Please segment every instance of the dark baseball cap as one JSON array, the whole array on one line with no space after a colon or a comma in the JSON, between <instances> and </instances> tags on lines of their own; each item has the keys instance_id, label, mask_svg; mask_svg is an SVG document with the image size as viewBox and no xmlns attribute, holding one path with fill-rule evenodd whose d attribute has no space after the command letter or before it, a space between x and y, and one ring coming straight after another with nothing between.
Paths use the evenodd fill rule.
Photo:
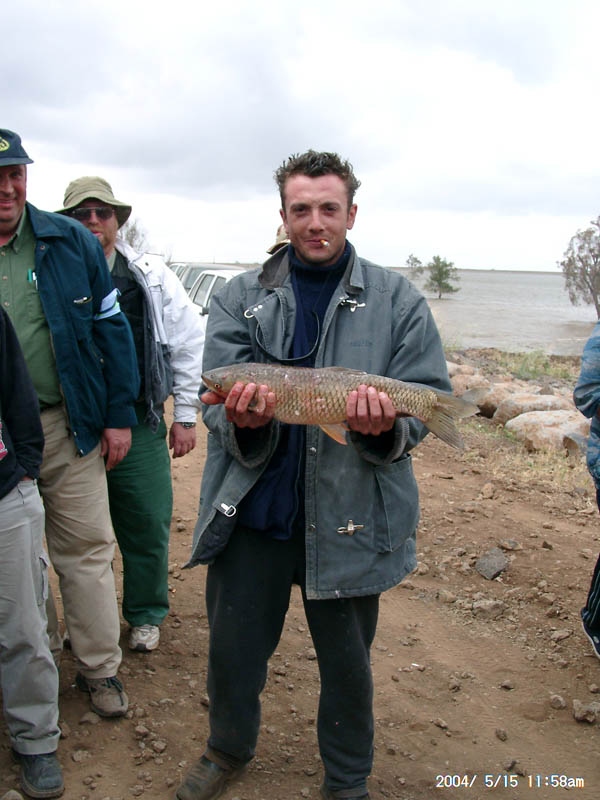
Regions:
<instances>
[{"instance_id":1,"label":"dark baseball cap","mask_svg":"<svg viewBox=\"0 0 600 800\"><path fill-rule=\"evenodd\" d=\"M22 145L20 136L14 132L7 129L0 128L0 166L6 166L22 164L30 164L34 162L30 159Z\"/></svg>"}]
</instances>

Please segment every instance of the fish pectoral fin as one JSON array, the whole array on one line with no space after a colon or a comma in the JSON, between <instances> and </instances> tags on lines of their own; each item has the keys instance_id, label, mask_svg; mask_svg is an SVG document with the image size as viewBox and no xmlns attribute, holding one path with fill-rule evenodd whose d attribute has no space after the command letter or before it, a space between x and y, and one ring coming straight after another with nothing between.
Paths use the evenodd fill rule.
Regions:
<instances>
[{"instance_id":1,"label":"fish pectoral fin","mask_svg":"<svg viewBox=\"0 0 600 800\"><path fill-rule=\"evenodd\" d=\"M348 428L342 424L338 423L334 424L324 424L319 426L324 433L340 444L345 445L347 444L345 433Z\"/></svg>"}]
</instances>

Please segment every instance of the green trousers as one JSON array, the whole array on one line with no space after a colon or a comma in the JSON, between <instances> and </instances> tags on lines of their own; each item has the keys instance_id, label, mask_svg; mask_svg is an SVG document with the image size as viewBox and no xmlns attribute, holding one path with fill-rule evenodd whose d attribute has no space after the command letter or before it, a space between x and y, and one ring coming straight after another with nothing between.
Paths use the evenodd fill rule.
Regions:
<instances>
[{"instance_id":1,"label":"green trousers","mask_svg":"<svg viewBox=\"0 0 600 800\"><path fill-rule=\"evenodd\" d=\"M132 445L126 457L107 474L111 517L116 537L122 556L124 570L122 612L125 619L132 627L147 624L160 625L168 613L168 560L169 538L173 501L169 453L166 440L167 428L163 418L156 434L142 423L132 429Z\"/></svg>"}]
</instances>

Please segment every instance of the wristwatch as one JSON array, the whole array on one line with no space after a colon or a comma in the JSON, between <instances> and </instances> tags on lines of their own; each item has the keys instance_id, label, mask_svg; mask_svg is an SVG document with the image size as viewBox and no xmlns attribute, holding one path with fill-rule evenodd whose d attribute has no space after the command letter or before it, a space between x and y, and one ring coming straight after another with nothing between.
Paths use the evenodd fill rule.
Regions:
<instances>
[{"instance_id":1,"label":"wristwatch","mask_svg":"<svg viewBox=\"0 0 600 800\"><path fill-rule=\"evenodd\" d=\"M179 422L178 424L187 429L191 428L196 427L196 422Z\"/></svg>"}]
</instances>

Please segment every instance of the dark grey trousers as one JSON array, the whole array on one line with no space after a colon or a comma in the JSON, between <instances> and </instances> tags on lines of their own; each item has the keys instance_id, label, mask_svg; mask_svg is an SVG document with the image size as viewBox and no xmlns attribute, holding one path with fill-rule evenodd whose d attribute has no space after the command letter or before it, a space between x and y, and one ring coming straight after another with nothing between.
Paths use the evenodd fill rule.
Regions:
<instances>
[{"instance_id":1,"label":"dark grey trousers","mask_svg":"<svg viewBox=\"0 0 600 800\"><path fill-rule=\"evenodd\" d=\"M581 611L582 618L591 631L596 634L600 634L600 555L596 563L589 589L585 607ZM600 512L600 487L596 484L596 496L598 508Z\"/></svg>"},{"instance_id":2,"label":"dark grey trousers","mask_svg":"<svg viewBox=\"0 0 600 800\"><path fill-rule=\"evenodd\" d=\"M376 630L380 595L334 600L307 600L304 589L305 562L303 533L298 532L288 541L274 540L250 529L237 528L224 551L208 569L206 595L210 634L208 681L210 732L208 746L230 757L232 763L249 761L254 755L260 724L260 694L265 686L268 661L278 645L289 604L292 584L297 582L301 587L306 617L318 659L321 684L317 723L319 747L325 770L325 784L331 789L355 790L356 797L366 793L366 780L371 771L373 756L373 690L370 660L370 649Z\"/></svg>"}]
</instances>

